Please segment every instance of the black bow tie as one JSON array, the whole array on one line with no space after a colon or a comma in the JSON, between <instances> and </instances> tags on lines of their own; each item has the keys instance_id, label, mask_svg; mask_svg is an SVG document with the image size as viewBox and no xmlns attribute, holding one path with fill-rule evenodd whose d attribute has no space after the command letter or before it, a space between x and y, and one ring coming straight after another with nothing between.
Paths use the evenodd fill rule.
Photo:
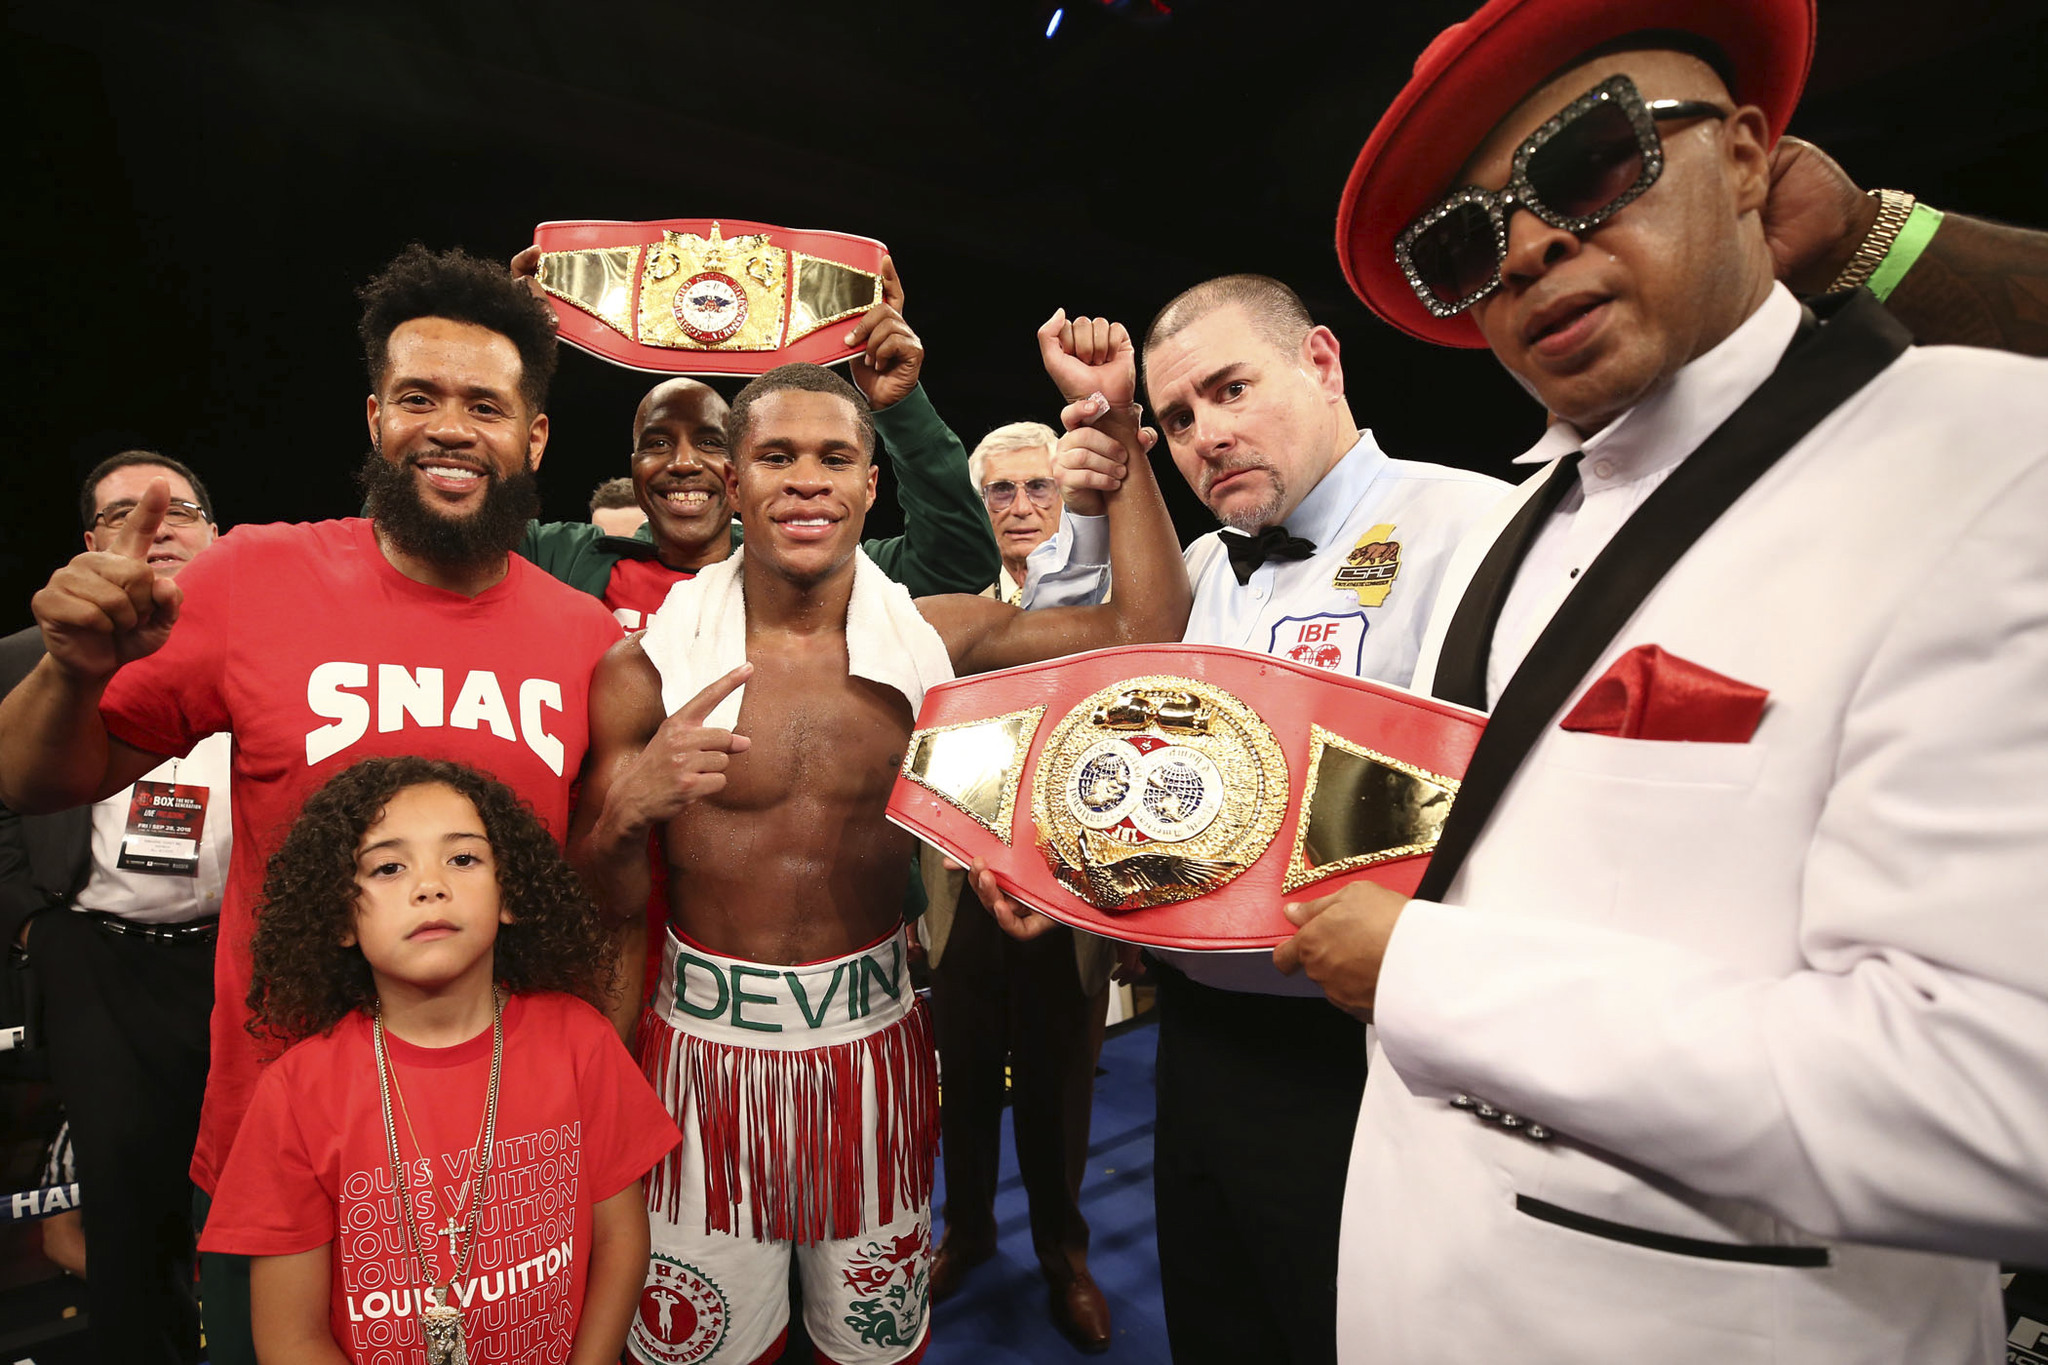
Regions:
<instances>
[{"instance_id":1,"label":"black bow tie","mask_svg":"<svg viewBox=\"0 0 2048 1365\"><path fill-rule=\"evenodd\" d=\"M1310 558L1317 548L1313 542L1289 534L1283 525L1274 524L1250 535L1226 529L1221 534L1234 575L1241 586L1248 583L1254 572L1268 560L1296 561Z\"/></svg>"}]
</instances>

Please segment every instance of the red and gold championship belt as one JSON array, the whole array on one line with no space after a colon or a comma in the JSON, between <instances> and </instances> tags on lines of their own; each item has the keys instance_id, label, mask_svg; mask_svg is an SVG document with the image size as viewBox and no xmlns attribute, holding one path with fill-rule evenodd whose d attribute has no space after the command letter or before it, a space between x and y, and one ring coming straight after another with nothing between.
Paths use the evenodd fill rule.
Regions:
<instances>
[{"instance_id":1,"label":"red and gold championship belt","mask_svg":"<svg viewBox=\"0 0 2048 1365\"><path fill-rule=\"evenodd\" d=\"M928 691L888 806L889 819L961 861L982 857L1010 896L1078 929L1150 945L1211 950L1268 948L1294 933L1282 903L1322 896L1362 876L1404 894L1418 885L1485 721L1481 714L1398 689L1254 653L1214 646L1166 644L1104 650L943 684Z\"/></svg>"},{"instance_id":2,"label":"red and gold championship belt","mask_svg":"<svg viewBox=\"0 0 2048 1365\"><path fill-rule=\"evenodd\" d=\"M537 280L554 306L562 340L624 367L662 373L756 376L787 362L833 363L859 353L843 344L844 324L881 300L882 243L867 238L822 231L798 231L738 220L677 219L644 222L570 221L542 223L534 233L543 253Z\"/></svg>"}]
</instances>

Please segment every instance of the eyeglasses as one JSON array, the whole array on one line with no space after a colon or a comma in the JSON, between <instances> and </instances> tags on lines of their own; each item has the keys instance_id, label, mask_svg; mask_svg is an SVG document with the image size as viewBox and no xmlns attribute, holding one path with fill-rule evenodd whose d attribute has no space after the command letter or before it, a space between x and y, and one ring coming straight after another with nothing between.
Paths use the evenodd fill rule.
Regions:
<instances>
[{"instance_id":1,"label":"eyeglasses","mask_svg":"<svg viewBox=\"0 0 2048 1365\"><path fill-rule=\"evenodd\" d=\"M186 527L207 519L204 511L198 504L181 500L171 500L167 506L163 518L164 524L176 527ZM115 503L100 511L93 517L92 526L118 532L139 504L134 500Z\"/></svg>"},{"instance_id":2,"label":"eyeglasses","mask_svg":"<svg viewBox=\"0 0 2048 1365\"><path fill-rule=\"evenodd\" d=\"M1058 491L1057 482L1048 476L1028 480L1021 483L1010 480L993 481L982 486L981 493L989 512L1000 512L1011 506L1021 490L1036 507L1043 509L1051 506Z\"/></svg>"},{"instance_id":3,"label":"eyeglasses","mask_svg":"<svg viewBox=\"0 0 2048 1365\"><path fill-rule=\"evenodd\" d=\"M1628 76L1617 74L1585 93L1537 129L1514 151L1508 184L1497 193L1470 186L1455 190L1414 220L1395 242L1396 261L1419 299L1435 317L1449 317L1465 311L1499 287L1508 246L1507 225L1515 209L1527 209L1549 226L1583 235L1621 210L1657 182L1665 163L1657 120L1703 117L1727 118L1728 112L1711 103L1688 100L1644 101Z\"/></svg>"}]
</instances>

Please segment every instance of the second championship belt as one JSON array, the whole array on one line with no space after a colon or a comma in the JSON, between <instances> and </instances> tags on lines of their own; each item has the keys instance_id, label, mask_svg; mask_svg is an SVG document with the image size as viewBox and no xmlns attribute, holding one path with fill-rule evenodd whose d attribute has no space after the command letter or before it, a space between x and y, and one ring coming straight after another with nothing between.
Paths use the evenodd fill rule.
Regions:
<instances>
[{"instance_id":1,"label":"second championship belt","mask_svg":"<svg viewBox=\"0 0 2048 1365\"><path fill-rule=\"evenodd\" d=\"M1214 646L1166 644L1104 650L939 685L927 691L888 809L889 819L961 861L982 858L1011 897L1076 928L1157 947L1230 950L1268 948L1295 932L1281 910L1285 901L1320 897L1362 876L1403 894L1417 886L1484 724L1482 714L1390 686L1337 675L1267 655Z\"/></svg>"},{"instance_id":2,"label":"second championship belt","mask_svg":"<svg viewBox=\"0 0 2048 1365\"><path fill-rule=\"evenodd\" d=\"M860 352L844 344L845 326L881 299L881 262L887 248L873 239L832 232L796 230L737 220L674 219L641 222L569 221L542 223L534 232L543 253L536 278L556 311L560 339L624 367L663 373L757 376L790 361L829 364Z\"/></svg>"}]
</instances>

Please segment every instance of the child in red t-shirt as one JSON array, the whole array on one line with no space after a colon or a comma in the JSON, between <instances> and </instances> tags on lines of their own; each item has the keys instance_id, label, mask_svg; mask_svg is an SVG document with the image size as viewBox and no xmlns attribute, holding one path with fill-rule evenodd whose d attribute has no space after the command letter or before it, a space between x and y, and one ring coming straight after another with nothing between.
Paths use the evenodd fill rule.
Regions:
<instances>
[{"instance_id":1,"label":"child in red t-shirt","mask_svg":"<svg viewBox=\"0 0 2048 1365\"><path fill-rule=\"evenodd\" d=\"M295 1044L265 1070L238 1134L201 1241L201 1250L249 1255L255 1345L264 1359L384 1365L461 1361L450 1343L460 1337L471 1361L616 1363L645 1281L649 1233L640 1179L680 1135L611 1027L593 1005L611 980L611 938L541 821L504 785L463 765L417 758L376 758L344 770L311 798L269 865L253 945L252 1030Z\"/></svg>"}]
</instances>

